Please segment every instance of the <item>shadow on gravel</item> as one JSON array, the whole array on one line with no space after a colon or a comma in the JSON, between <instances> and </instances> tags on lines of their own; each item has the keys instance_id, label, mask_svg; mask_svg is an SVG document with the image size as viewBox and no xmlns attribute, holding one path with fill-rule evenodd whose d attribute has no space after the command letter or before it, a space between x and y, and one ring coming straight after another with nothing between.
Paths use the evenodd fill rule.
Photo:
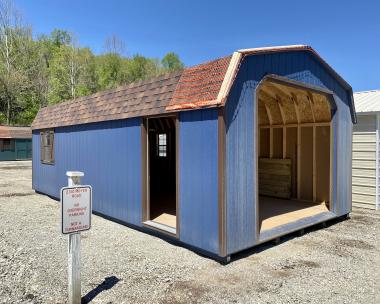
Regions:
<instances>
[{"instance_id":1,"label":"shadow on gravel","mask_svg":"<svg viewBox=\"0 0 380 304\"><path fill-rule=\"evenodd\" d=\"M81 302L82 304L86 304L91 302L97 295L105 290L109 290L110 289L117 284L120 280L116 276L112 276L110 277L106 277L104 281L95 288L82 297Z\"/></svg>"},{"instance_id":2,"label":"shadow on gravel","mask_svg":"<svg viewBox=\"0 0 380 304\"><path fill-rule=\"evenodd\" d=\"M8 166L0 167L1 170L19 170L30 169L33 167L30 165L28 166Z\"/></svg>"},{"instance_id":3,"label":"shadow on gravel","mask_svg":"<svg viewBox=\"0 0 380 304\"><path fill-rule=\"evenodd\" d=\"M10 197L15 197L30 196L35 194L34 192L30 192L28 193L12 193L0 194L0 197L5 197L9 198Z\"/></svg>"},{"instance_id":4,"label":"shadow on gravel","mask_svg":"<svg viewBox=\"0 0 380 304\"><path fill-rule=\"evenodd\" d=\"M316 224L312 226L305 228L302 234L298 231L287 234L279 238L279 240L281 243L286 242L304 235L323 229L333 226L339 223L347 220L351 220L351 217L342 216L341 217L335 218L327 221L323 223ZM266 242L251 248L245 250L235 254L231 256L231 262L237 261L251 256L274 247L280 243L275 241L277 240L274 240ZM360 246L357 244L352 244L352 246Z\"/></svg>"}]
</instances>

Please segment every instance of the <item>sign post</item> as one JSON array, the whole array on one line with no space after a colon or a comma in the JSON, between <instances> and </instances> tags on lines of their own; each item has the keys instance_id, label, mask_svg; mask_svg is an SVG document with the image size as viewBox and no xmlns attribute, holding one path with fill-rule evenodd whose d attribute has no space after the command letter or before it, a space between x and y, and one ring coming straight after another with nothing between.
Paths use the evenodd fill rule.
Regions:
<instances>
[{"instance_id":1,"label":"sign post","mask_svg":"<svg viewBox=\"0 0 380 304\"><path fill-rule=\"evenodd\" d=\"M64 234L69 234L68 245L68 280L69 302L71 304L81 304L81 286L80 263L81 231L89 230L91 226L92 200L92 190L90 186L82 186L80 179L84 176L83 172L70 171L65 174L68 176L68 187L61 188L61 232Z\"/></svg>"}]
</instances>

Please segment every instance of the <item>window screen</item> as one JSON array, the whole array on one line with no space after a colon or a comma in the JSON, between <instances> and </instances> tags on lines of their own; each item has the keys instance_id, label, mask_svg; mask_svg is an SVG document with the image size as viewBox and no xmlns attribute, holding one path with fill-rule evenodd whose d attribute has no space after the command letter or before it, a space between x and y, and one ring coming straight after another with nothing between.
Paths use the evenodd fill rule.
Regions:
<instances>
[{"instance_id":1,"label":"window screen","mask_svg":"<svg viewBox=\"0 0 380 304\"><path fill-rule=\"evenodd\" d=\"M42 132L41 133L41 162L50 164L54 163L54 131L52 130L47 130Z\"/></svg>"},{"instance_id":2,"label":"window screen","mask_svg":"<svg viewBox=\"0 0 380 304\"><path fill-rule=\"evenodd\" d=\"M2 152L9 151L14 152L15 150L15 140L13 139L0 139L0 151Z\"/></svg>"},{"instance_id":3,"label":"window screen","mask_svg":"<svg viewBox=\"0 0 380 304\"><path fill-rule=\"evenodd\" d=\"M167 135L165 134L158 134L158 156L161 157L166 157L167 155Z\"/></svg>"}]
</instances>

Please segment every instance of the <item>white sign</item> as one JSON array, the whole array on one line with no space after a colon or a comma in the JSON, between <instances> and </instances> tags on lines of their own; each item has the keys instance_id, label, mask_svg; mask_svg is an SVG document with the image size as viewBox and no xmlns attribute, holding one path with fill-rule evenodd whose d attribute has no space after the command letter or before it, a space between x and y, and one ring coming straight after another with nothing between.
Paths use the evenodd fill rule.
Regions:
<instances>
[{"instance_id":1,"label":"white sign","mask_svg":"<svg viewBox=\"0 0 380 304\"><path fill-rule=\"evenodd\" d=\"M92 190L91 186L76 186L72 187L65 187L61 189L61 230L62 234L69 234L82 231L89 230L91 227L92 199Z\"/></svg>"}]
</instances>

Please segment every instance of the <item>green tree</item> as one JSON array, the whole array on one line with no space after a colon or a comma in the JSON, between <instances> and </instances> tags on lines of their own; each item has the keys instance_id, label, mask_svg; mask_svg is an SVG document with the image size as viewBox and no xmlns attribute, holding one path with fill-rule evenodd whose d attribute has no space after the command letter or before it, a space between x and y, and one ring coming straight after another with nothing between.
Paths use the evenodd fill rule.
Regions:
<instances>
[{"instance_id":1,"label":"green tree","mask_svg":"<svg viewBox=\"0 0 380 304\"><path fill-rule=\"evenodd\" d=\"M147 57L137 54L133 56L126 56L124 44L118 37L112 36L106 39L103 54L95 56L89 48L80 47L73 34L61 29L56 29L49 34L44 34L33 40L32 28L23 23L20 15L13 6L11 0L0 0L0 123L15 124L30 124L41 107L85 95L91 94L100 90L109 89L138 80L181 69L185 67L176 53L169 53L161 59Z\"/></svg>"},{"instance_id":2,"label":"green tree","mask_svg":"<svg viewBox=\"0 0 380 304\"><path fill-rule=\"evenodd\" d=\"M170 52L166 54L161 61L162 67L163 65L163 69L168 72L172 72L176 71L181 70L184 68L184 64L181 61L178 55L172 52Z\"/></svg>"},{"instance_id":3,"label":"green tree","mask_svg":"<svg viewBox=\"0 0 380 304\"><path fill-rule=\"evenodd\" d=\"M155 76L159 74L160 74L160 70L159 61L156 59L151 59L137 54L132 57L133 58L128 61L127 71L128 75L128 82L132 82L137 80L144 79Z\"/></svg>"}]
</instances>

